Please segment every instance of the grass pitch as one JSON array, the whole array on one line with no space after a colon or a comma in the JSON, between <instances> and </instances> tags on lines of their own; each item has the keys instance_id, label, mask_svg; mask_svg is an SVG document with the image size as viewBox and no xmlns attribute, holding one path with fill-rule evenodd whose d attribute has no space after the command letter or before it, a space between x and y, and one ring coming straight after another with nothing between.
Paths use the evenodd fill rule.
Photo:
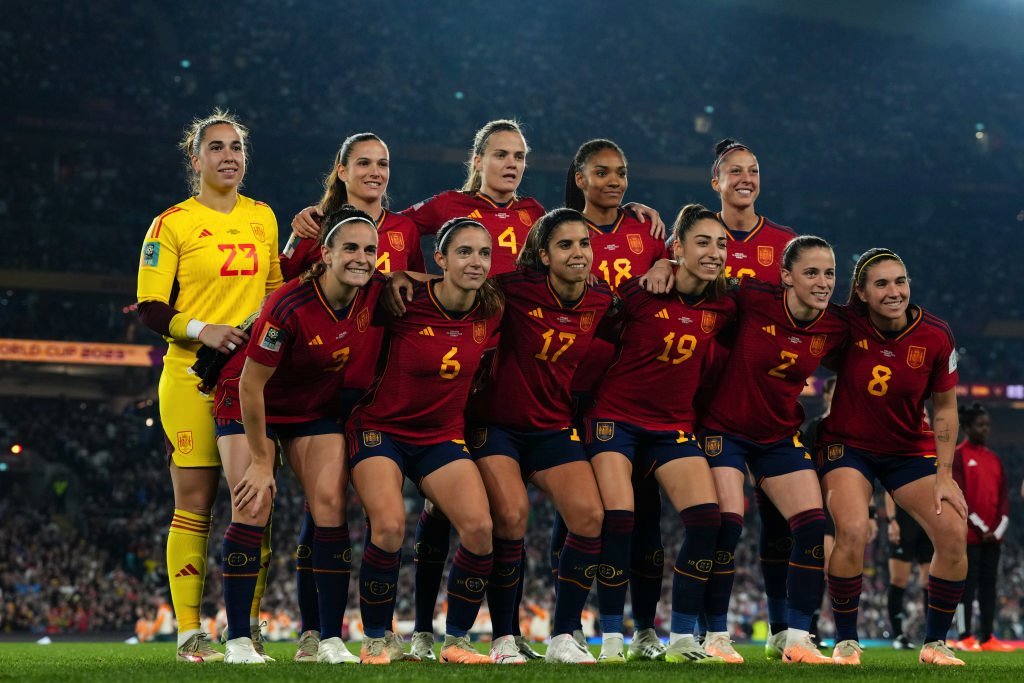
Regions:
<instances>
[{"instance_id":1,"label":"grass pitch","mask_svg":"<svg viewBox=\"0 0 1024 683\"><path fill-rule=\"evenodd\" d=\"M765 660L762 645L737 646L748 662L741 666L650 663L587 666L549 665L540 660L520 667L453 666L430 663L396 663L386 667L336 666L292 663L295 646L287 643L267 643L266 650L279 661L263 666L239 666L219 664L191 665L174 661L174 644L56 643L49 645L0 643L0 681L51 681L62 683L77 681L131 681L138 683L209 681L226 682L339 680L364 681L493 681L496 677L512 681L663 681L668 677L713 682L739 680L819 680L843 678L870 681L941 679L1000 681L1024 681L1024 653L963 653L967 668L930 668L917 663L917 653L878 648L866 649L862 667L788 665Z\"/></svg>"}]
</instances>

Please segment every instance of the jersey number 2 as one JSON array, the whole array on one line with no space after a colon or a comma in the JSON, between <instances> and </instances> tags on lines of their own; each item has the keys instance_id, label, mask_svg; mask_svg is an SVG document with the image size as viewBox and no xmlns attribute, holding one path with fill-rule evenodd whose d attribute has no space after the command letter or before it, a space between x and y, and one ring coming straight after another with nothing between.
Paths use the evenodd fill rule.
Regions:
<instances>
[{"instance_id":1,"label":"jersey number 2","mask_svg":"<svg viewBox=\"0 0 1024 683\"><path fill-rule=\"evenodd\" d=\"M780 356L783 362L768 371L769 376L785 379L786 377L785 370L795 364L799 357L798 354L784 350L780 352Z\"/></svg>"}]
</instances>

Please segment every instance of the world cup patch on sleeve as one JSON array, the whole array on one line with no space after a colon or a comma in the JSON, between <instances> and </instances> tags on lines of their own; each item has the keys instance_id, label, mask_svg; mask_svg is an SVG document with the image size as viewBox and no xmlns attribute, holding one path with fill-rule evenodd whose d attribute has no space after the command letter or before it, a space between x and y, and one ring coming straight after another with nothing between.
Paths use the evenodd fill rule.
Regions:
<instances>
[{"instance_id":1,"label":"world cup patch on sleeve","mask_svg":"<svg viewBox=\"0 0 1024 683\"><path fill-rule=\"evenodd\" d=\"M158 266L161 244L158 242L146 242L143 247L142 254L142 267L154 267Z\"/></svg>"},{"instance_id":2,"label":"world cup patch on sleeve","mask_svg":"<svg viewBox=\"0 0 1024 683\"><path fill-rule=\"evenodd\" d=\"M283 331L275 327L268 322L265 325L259 341L259 347L272 352L279 352L281 348L283 340Z\"/></svg>"}]
</instances>

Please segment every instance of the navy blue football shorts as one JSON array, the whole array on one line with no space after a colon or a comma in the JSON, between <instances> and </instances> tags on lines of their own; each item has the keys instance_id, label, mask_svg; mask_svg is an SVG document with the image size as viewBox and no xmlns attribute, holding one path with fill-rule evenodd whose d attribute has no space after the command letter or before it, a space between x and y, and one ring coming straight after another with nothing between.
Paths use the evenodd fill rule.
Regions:
<instances>
[{"instance_id":1,"label":"navy blue football shorts","mask_svg":"<svg viewBox=\"0 0 1024 683\"><path fill-rule=\"evenodd\" d=\"M815 471L815 461L799 440L799 434L768 444L758 444L733 435L711 431L704 431L699 435L703 451L711 468L732 467L745 473L748 466L758 486L765 479L804 470Z\"/></svg>"},{"instance_id":2,"label":"navy blue football shorts","mask_svg":"<svg viewBox=\"0 0 1024 683\"><path fill-rule=\"evenodd\" d=\"M519 464L524 480L528 480L537 472L578 461L589 462L576 428L570 427L554 430L526 431L515 430L502 426L489 424L484 426L474 426L467 429L467 439L474 460L495 455L503 455L515 459Z\"/></svg>"},{"instance_id":3,"label":"navy blue football shorts","mask_svg":"<svg viewBox=\"0 0 1024 683\"><path fill-rule=\"evenodd\" d=\"M463 440L453 440L427 445L415 445L400 441L379 430L357 430L349 433L347 441L350 451L350 468L354 469L363 461L369 458L380 456L385 457L395 462L402 474L420 487L422 480L429 475L447 465L462 459L471 459Z\"/></svg>"},{"instance_id":4,"label":"navy blue football shorts","mask_svg":"<svg viewBox=\"0 0 1024 683\"><path fill-rule=\"evenodd\" d=\"M700 457L704 455L694 434L678 430L648 430L625 422L588 418L584 421L586 453L591 459L601 452L612 452L621 453L633 464L634 478L646 478L660 467L672 461L689 457Z\"/></svg>"},{"instance_id":5,"label":"navy blue football shorts","mask_svg":"<svg viewBox=\"0 0 1024 683\"><path fill-rule=\"evenodd\" d=\"M829 472L844 467L856 469L873 485L877 479L887 491L892 492L907 484L936 473L937 459L934 455L920 455L902 456L875 454L840 443L822 444L817 450L816 457L819 475L823 477Z\"/></svg>"}]
</instances>

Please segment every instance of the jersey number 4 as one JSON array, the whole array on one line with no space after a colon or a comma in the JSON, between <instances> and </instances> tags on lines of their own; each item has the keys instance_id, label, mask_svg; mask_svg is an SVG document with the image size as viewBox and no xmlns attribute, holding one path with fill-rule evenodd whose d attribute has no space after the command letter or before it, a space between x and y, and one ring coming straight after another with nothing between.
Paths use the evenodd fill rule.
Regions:
<instances>
[{"instance_id":1,"label":"jersey number 4","mask_svg":"<svg viewBox=\"0 0 1024 683\"><path fill-rule=\"evenodd\" d=\"M225 253L225 260L220 269L220 275L223 277L255 275L258 271L258 254L255 244L219 244L218 248Z\"/></svg>"}]
</instances>

